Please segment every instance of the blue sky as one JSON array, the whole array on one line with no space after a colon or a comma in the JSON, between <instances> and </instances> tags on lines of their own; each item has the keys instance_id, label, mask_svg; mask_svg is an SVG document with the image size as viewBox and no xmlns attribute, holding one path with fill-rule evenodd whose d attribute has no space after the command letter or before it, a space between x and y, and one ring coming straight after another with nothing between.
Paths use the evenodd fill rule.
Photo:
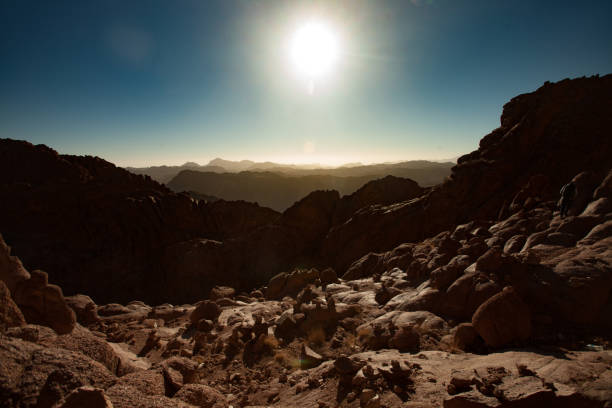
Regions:
<instances>
[{"instance_id":1,"label":"blue sky","mask_svg":"<svg viewBox=\"0 0 612 408\"><path fill-rule=\"evenodd\" d=\"M0 3L0 136L46 144L63 153L97 155L122 166L134 165L177 164L188 161L204 163L215 157L309 163L371 162L451 158L475 149L481 137L498 126L503 104L517 94L532 91L548 80L612 72L612 1L394 0L297 1L281 0L213 0L191 1L144 0L52 1L4 0ZM309 20L323 21L333 29L340 41L340 59L329 77L315 84L315 93L309 94L305 81L292 71L286 47L298 27Z\"/></svg>"}]
</instances>

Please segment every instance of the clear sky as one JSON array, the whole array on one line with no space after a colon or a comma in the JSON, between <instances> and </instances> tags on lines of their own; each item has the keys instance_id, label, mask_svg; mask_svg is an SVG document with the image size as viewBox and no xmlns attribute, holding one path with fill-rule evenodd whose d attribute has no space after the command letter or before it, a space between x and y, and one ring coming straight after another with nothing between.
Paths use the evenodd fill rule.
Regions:
<instances>
[{"instance_id":1,"label":"clear sky","mask_svg":"<svg viewBox=\"0 0 612 408\"><path fill-rule=\"evenodd\" d=\"M188 160L204 163L215 157L309 163L370 162L450 158L475 150L481 137L498 126L502 105L517 94L532 91L548 80L612 72L612 1L476 0L367 0L323 1L257 0L131 0L61 1L1 0L0 5L0 136L46 144L63 153L98 155L119 165L179 164ZM308 21L323 21L333 32L338 45L337 61L326 77L315 80L313 93L290 61L291 38Z\"/></svg>"}]
</instances>

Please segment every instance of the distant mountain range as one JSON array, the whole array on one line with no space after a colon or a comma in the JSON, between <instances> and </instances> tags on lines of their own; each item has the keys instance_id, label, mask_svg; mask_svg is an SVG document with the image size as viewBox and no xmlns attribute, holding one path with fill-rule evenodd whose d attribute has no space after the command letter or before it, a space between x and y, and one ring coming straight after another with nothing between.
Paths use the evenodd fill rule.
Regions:
<instances>
[{"instance_id":1,"label":"distant mountain range","mask_svg":"<svg viewBox=\"0 0 612 408\"><path fill-rule=\"evenodd\" d=\"M424 161L413 161L365 165L358 163L332 168L326 168L316 165L287 165L270 162L232 161L217 158L203 166L190 162L186 163L181 166L165 166L142 168L127 168L130 172L147 175L178 192L187 191L192 197L200 199L204 197L210 201L215 199L251 201L281 212L314 190L336 190L343 195L352 193L369 181L390 175L414 180L421 186L431 186L441 183L449 174L454 163L449 162L443 163Z\"/></svg>"},{"instance_id":2,"label":"distant mountain range","mask_svg":"<svg viewBox=\"0 0 612 408\"><path fill-rule=\"evenodd\" d=\"M295 176L318 175L331 175L341 177L350 177L375 175L379 176L394 175L398 177L409 177L415 175L422 178L416 181L425 186L438 184L446 175L450 174L450 168L454 165L454 161L442 162L437 162L420 160L395 163L385 163L365 165L361 163L348 163L338 167L327 167L316 164L283 164L271 162L256 162L249 160L233 161L216 158L204 166L194 162L187 162L178 166L126 167L125 169L135 174L147 175L160 183L168 183L183 170L190 170L202 172L225 173L236 173L245 171L256 172L272 172Z\"/></svg>"}]
</instances>

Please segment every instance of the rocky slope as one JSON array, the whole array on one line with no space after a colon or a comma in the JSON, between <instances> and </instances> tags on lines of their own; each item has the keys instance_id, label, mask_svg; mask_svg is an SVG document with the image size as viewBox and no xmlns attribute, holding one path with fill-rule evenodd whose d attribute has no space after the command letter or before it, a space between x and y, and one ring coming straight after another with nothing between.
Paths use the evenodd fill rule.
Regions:
<instances>
[{"instance_id":1,"label":"rocky slope","mask_svg":"<svg viewBox=\"0 0 612 408\"><path fill-rule=\"evenodd\" d=\"M22 293L41 272L28 273L3 242L0 246L0 277L15 290L2 290L0 312L0 406L5 407L288 407L576 407L607 407L612 401L612 354L610 348L610 290L612 286L611 173L596 190L594 198L582 214L561 220L544 203L494 224L466 224L416 244L405 244L386 253L372 254L354 263L340 280L333 270L300 269L273 277L264 288L241 294L229 287L214 287L205 299L195 304L150 306L142 302L97 305L84 294L65 298L56 286L56 301L72 318L67 324L56 312L45 313L44 292L31 291L25 303L11 293ZM38 313L49 317L45 320L34 320Z\"/></svg>"},{"instance_id":2,"label":"rocky slope","mask_svg":"<svg viewBox=\"0 0 612 408\"><path fill-rule=\"evenodd\" d=\"M449 179L418 200L386 207L373 207L359 213L348 222L331 230L322 246L322 255L335 267L343 271L355 258L372 251L384 251L404 242L414 242L471 220L493 220L503 218L537 202L557 199L559 188L579 173L587 172L579 179L580 200L573 211L578 214L584 208L585 200L612 166L612 139L609 134L612 127L612 74L607 76L566 80L553 84L548 83L532 93L517 96L504 106L500 127L481 139L479 149L459 159Z\"/></svg>"}]
</instances>

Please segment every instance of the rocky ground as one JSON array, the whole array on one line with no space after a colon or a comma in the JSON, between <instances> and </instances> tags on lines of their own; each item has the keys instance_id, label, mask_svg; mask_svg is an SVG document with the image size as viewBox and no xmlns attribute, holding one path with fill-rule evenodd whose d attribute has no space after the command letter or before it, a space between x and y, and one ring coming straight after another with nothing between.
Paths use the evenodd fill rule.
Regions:
<instances>
[{"instance_id":1,"label":"rocky ground","mask_svg":"<svg viewBox=\"0 0 612 408\"><path fill-rule=\"evenodd\" d=\"M505 109L501 127L483 139L479 150L461 159L449 182L427 191L412 182L390 179L369 184L351 196L339 198L337 192L315 192L280 215L247 203L195 203L145 179L122 178L122 171L103 163L102 177L96 159L67 157L22 143L2 142L32 153L61 176L49 185L38 172L25 176L3 172L0 187L3 226L11 232L0 239L0 407L366 407L612 407L612 169L608 121L611 115L585 127L596 130L584 146L599 146L591 166L583 154L560 175L554 165L526 163L524 171L501 153L512 146L515 158L546 157L540 146L543 137L559 137L557 152L573 148L562 136L588 113L560 100L594 101L603 96L596 84L611 86L612 76L546 85L533 94L516 98ZM568 217L560 218L554 197L561 177L573 180L579 190ZM75 294L74 288L101 283L96 293L113 288L130 301L97 305L87 294ZM80 224L95 208L116 213L109 237L96 237L107 216L98 213L92 225ZM58 272L77 264L68 260L71 250L86 262L60 279L74 283L66 293L54 283ZM188 304L147 304L136 299L151 288L155 299L167 292L167 299L199 299ZM55 189L59 179L67 191L75 185L88 192L55 198L46 191ZM95 194L103 202L87 201L95 185L102 190L106 183L115 186L112 195ZM48 273L32 268L56 253ZM70 223L49 218L66 205ZM11 238L15 238L27 262L11 254ZM219 240L197 238L200 230L215 231ZM150 227L161 233L162 244L146 231ZM275 276L278 268L290 264L294 266ZM595 98L583 89L597 89ZM142 284L130 299L130 289ZM235 286L218 286L233 279ZM33 248L24 249L29 237Z\"/></svg>"},{"instance_id":2,"label":"rocky ground","mask_svg":"<svg viewBox=\"0 0 612 408\"><path fill-rule=\"evenodd\" d=\"M385 253L372 253L354 262L341 279L333 270L299 269L273 277L265 288L239 294L231 287L215 287L207 298L195 304L150 306L140 302L99 305L83 294L64 298L59 287L48 284L45 272L27 272L3 243L2 265L2 321L0 381L1 406L38 407L62 406L167 407L179 406L378 407L529 407L533 406L602 407L612 404L612 354L610 346L612 268L611 173L601 182L581 214L560 219L551 201L524 209L497 223L469 223L416 244L405 244Z\"/></svg>"}]
</instances>

